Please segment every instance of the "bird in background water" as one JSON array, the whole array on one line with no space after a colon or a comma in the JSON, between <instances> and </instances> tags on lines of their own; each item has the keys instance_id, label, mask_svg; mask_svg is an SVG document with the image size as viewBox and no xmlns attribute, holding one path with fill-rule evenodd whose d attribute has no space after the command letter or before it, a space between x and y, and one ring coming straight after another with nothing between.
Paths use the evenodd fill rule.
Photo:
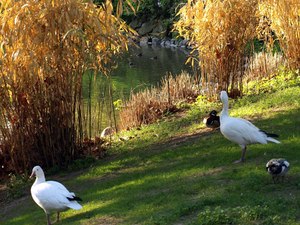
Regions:
<instances>
[{"instance_id":1,"label":"bird in background water","mask_svg":"<svg viewBox=\"0 0 300 225\"><path fill-rule=\"evenodd\" d=\"M245 162L245 156L248 145L257 143L262 144L266 144L269 142L271 142L279 144L280 142L273 138L279 135L275 134L268 133L258 128L250 122L244 119L231 117L229 115L229 107L228 96L226 91L221 91L220 98L223 104L223 108L220 117L220 130L224 137L233 142L237 144L241 147L242 153L241 158L234 163Z\"/></svg>"}]
</instances>

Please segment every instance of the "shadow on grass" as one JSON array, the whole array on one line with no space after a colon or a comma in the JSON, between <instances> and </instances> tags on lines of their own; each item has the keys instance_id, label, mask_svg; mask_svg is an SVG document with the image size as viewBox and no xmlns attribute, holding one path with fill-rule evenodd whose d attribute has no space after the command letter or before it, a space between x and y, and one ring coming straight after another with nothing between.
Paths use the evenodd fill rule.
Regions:
<instances>
[{"instance_id":1,"label":"shadow on grass","mask_svg":"<svg viewBox=\"0 0 300 225\"><path fill-rule=\"evenodd\" d=\"M250 146L246 156L247 162L242 165L231 164L240 156L240 147L228 141L217 131L212 134L196 135L181 137L144 149L132 150L116 156L112 159L100 162L85 174L72 181L70 188L76 192L84 199L82 211L67 213L59 224L95 224L105 220L107 224L173 224L184 218L186 225L197 220L197 214L209 207L213 210L206 213L213 213L215 207L221 207L227 209L239 207L252 207L261 206L269 208L260 219L266 219L278 216L279 220L289 219L294 220L299 211L298 206L300 199L296 194L300 185L298 181L300 169L299 165L300 127L299 109L282 113L272 118L253 122L260 128L278 134L283 144L254 145ZM271 178L265 170L265 164L270 158L283 157L288 159L292 166L287 183L273 184ZM45 222L44 214L41 209L31 214L32 207L28 210L22 211L22 215L3 224L32 224L32 215L38 221ZM292 209L289 211L282 211L282 206ZM254 217L251 222L256 222Z\"/></svg>"},{"instance_id":2,"label":"shadow on grass","mask_svg":"<svg viewBox=\"0 0 300 225\"><path fill-rule=\"evenodd\" d=\"M124 218L124 223L142 223L147 221L151 224L158 221L162 224L167 224L175 221L181 217L199 210L205 206L211 206L233 204L238 205L243 198L243 204L248 205L266 204L270 199L275 186L280 190L276 190L283 193L286 188L284 184L274 185L264 168L266 161L273 157L284 157L289 159L292 164L298 160L294 157L299 156L299 152L295 151L297 147L291 140L292 136L299 143L300 130L298 125L300 121L297 117L299 110L282 113L273 118L254 122L260 128L280 134L281 145L272 144L266 145L252 145L249 149L247 162L243 165L232 165L231 162L240 155L240 147L222 139L225 139L219 134L197 138L193 135L190 139L185 137L185 142L175 140L177 144L174 148L173 142L163 144L162 150L158 147L153 151L132 151L129 155L135 159L126 163L117 170L118 174L106 179L98 188L103 191L98 192L103 202L113 197L116 201L110 204L90 212L95 215L102 215L109 214ZM297 186L297 182L287 183L292 191ZM85 180L87 183L94 182L94 178ZM141 167L141 170L129 169ZM289 202L290 199L286 199L282 202ZM274 213L282 214L280 210ZM253 196L255 192L262 192L257 194ZM122 156L118 159L122 162ZM228 195L228 201L224 196ZM275 202L280 200L275 198Z\"/></svg>"}]
</instances>

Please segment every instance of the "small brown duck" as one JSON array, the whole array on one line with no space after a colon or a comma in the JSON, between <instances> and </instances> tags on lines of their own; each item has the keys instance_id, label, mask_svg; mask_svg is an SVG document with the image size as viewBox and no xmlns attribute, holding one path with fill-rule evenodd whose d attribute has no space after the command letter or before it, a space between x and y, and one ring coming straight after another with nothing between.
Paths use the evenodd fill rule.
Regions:
<instances>
[{"instance_id":1,"label":"small brown duck","mask_svg":"<svg viewBox=\"0 0 300 225\"><path fill-rule=\"evenodd\" d=\"M209 114L208 117L204 118L203 122L207 127L215 129L220 127L220 118L221 117L217 116L217 112L216 110L212 110Z\"/></svg>"}]
</instances>

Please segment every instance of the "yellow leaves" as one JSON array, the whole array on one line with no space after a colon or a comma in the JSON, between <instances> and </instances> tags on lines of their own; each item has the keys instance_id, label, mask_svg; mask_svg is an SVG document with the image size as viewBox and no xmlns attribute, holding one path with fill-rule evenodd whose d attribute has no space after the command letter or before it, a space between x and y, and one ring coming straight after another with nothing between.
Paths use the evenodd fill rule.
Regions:
<instances>
[{"instance_id":1,"label":"yellow leaves","mask_svg":"<svg viewBox=\"0 0 300 225\"><path fill-rule=\"evenodd\" d=\"M117 16L120 16L123 12L123 1L118 1L117 8L116 12L117 10Z\"/></svg>"},{"instance_id":2,"label":"yellow leaves","mask_svg":"<svg viewBox=\"0 0 300 225\"><path fill-rule=\"evenodd\" d=\"M179 14L182 18L175 25L175 29L186 38L196 40L199 44L199 48L204 49L208 52L210 48L212 53L214 50L210 46L226 46L227 39L230 38L233 40L242 34L245 36L253 37L254 32L249 32L254 29L252 23L256 24L253 14L255 11L256 0L248 1L225 0L223 1L189 1L184 7L180 9ZM240 44L245 43L242 40Z\"/></svg>"},{"instance_id":3,"label":"yellow leaves","mask_svg":"<svg viewBox=\"0 0 300 225\"><path fill-rule=\"evenodd\" d=\"M0 98L0 105L3 109L3 101L14 104L13 108L17 109L19 103L34 102L32 109L49 110L48 106L51 105L56 109L62 101L71 102L70 95L74 99L81 99L81 90L80 83L83 72L90 68L106 73L109 69L113 55L127 49L128 36L135 34L121 19L114 16L111 2L107 1L105 6L97 8L91 2L87 3L76 0L46 0L42 1L28 0L21 0L12 2L3 0L1 4L0 31L0 84L6 86L0 90L5 91L6 99ZM28 115L34 115L34 111L28 111ZM19 92L21 97L17 99Z\"/></svg>"},{"instance_id":4,"label":"yellow leaves","mask_svg":"<svg viewBox=\"0 0 300 225\"><path fill-rule=\"evenodd\" d=\"M3 41L0 46L1 54L2 52L2 57L6 54L5 43L4 41Z\"/></svg>"},{"instance_id":5,"label":"yellow leaves","mask_svg":"<svg viewBox=\"0 0 300 225\"><path fill-rule=\"evenodd\" d=\"M135 9L130 1L131 0L126 0L126 2L130 9L134 12L135 12Z\"/></svg>"},{"instance_id":6,"label":"yellow leaves","mask_svg":"<svg viewBox=\"0 0 300 225\"><path fill-rule=\"evenodd\" d=\"M268 30L259 29L260 35L264 30L265 39L273 42L272 33L275 32L278 39L280 43L280 46L289 62L290 66L294 68L300 68L300 60L299 56L300 48L300 19L299 21L300 13L300 4L299 0L273 1L275 0L262 0L259 5L259 16L264 19L266 18L270 21L267 25Z\"/></svg>"},{"instance_id":7,"label":"yellow leaves","mask_svg":"<svg viewBox=\"0 0 300 225\"><path fill-rule=\"evenodd\" d=\"M123 9L124 7L127 13L130 11L131 11L135 14L139 7L140 0L139 2L139 0L118 0L117 4L116 13L117 18L119 18L123 13ZM125 1L125 3L123 2Z\"/></svg>"},{"instance_id":8,"label":"yellow leaves","mask_svg":"<svg viewBox=\"0 0 300 225\"><path fill-rule=\"evenodd\" d=\"M17 49L17 50L13 52L12 56L12 60L15 61L16 61L19 55L20 51L20 49Z\"/></svg>"},{"instance_id":9,"label":"yellow leaves","mask_svg":"<svg viewBox=\"0 0 300 225\"><path fill-rule=\"evenodd\" d=\"M0 6L0 13L6 9L9 8L12 3L12 0L2 0Z\"/></svg>"},{"instance_id":10,"label":"yellow leaves","mask_svg":"<svg viewBox=\"0 0 300 225\"><path fill-rule=\"evenodd\" d=\"M43 55L48 55L53 54L54 57L64 57L65 59L54 61L57 64L52 67L61 67L60 63L69 62L68 58L73 58L74 65L70 65L69 69L73 69L75 64L78 68L81 63L89 63L101 67L101 63L106 63L112 55L111 53L116 53L123 49L127 49L127 35L131 35L135 33L120 19L112 15L113 9L111 2L107 0L103 6L97 9L91 2L86 3L76 0L67 0L63 1L55 0L40 1L28 0L20 0L14 4L10 10L5 11L1 21L1 33L4 35L0 37L2 57L5 53L4 42L5 39L6 47L10 48L10 54L15 56L16 46L22 46L27 50L23 53L28 56L30 51L30 57L35 57L36 65L44 66L44 59ZM23 60L22 65L30 64L27 58L19 59L21 57L13 57L14 59ZM95 57L90 55L101 55L101 57ZM76 52L77 59L73 57ZM86 62L82 61L84 59L88 60ZM109 48L112 52L108 53ZM42 51L44 54L37 53ZM90 60L92 58L98 61ZM127 1L127 5L131 2ZM68 68L64 64L64 68ZM130 8L134 7L131 4Z\"/></svg>"},{"instance_id":11,"label":"yellow leaves","mask_svg":"<svg viewBox=\"0 0 300 225\"><path fill-rule=\"evenodd\" d=\"M219 83L222 85L224 77L228 76L238 69L239 63L238 61L241 60L241 52L243 52L247 41L252 39L255 35L255 28L257 24L257 18L255 15L257 8L257 0L242 1L238 0L210 0L204 1L200 0L196 1L189 0L179 11L180 20L173 26L179 33L179 35L195 43L194 48L198 53L199 65L207 76L202 79L206 79L204 83L215 77L219 77ZM196 61L191 58L187 61L193 65Z\"/></svg>"},{"instance_id":12,"label":"yellow leaves","mask_svg":"<svg viewBox=\"0 0 300 225\"><path fill-rule=\"evenodd\" d=\"M106 0L105 5L105 10L108 15L112 15L113 8L112 3L111 1L107 0Z\"/></svg>"},{"instance_id":13,"label":"yellow leaves","mask_svg":"<svg viewBox=\"0 0 300 225\"><path fill-rule=\"evenodd\" d=\"M71 29L69 30L64 34L61 42L63 43L67 37L73 34L76 34L76 36L81 38L84 39L84 34L82 30L78 29Z\"/></svg>"},{"instance_id":14,"label":"yellow leaves","mask_svg":"<svg viewBox=\"0 0 300 225\"><path fill-rule=\"evenodd\" d=\"M22 5L21 8L22 10L27 8L28 6L29 8L29 4L25 3L27 4Z\"/></svg>"}]
</instances>

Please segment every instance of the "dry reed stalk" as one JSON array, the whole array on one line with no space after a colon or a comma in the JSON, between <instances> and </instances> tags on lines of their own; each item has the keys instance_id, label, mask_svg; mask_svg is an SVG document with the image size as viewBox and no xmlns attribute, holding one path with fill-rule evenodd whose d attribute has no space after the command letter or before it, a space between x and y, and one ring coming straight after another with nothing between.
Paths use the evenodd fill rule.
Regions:
<instances>
[{"instance_id":1,"label":"dry reed stalk","mask_svg":"<svg viewBox=\"0 0 300 225\"><path fill-rule=\"evenodd\" d=\"M171 112L177 109L175 105L178 101L195 99L199 93L198 89L195 84L194 79L190 75L185 72L183 72L174 78L170 75L165 76L162 80L160 88L156 87L152 87L143 91L133 94L131 94L130 99L124 103L124 105L119 113L120 117L121 126L123 129L126 128L136 127L143 124L147 124L152 123L163 116L167 111Z\"/></svg>"},{"instance_id":2,"label":"dry reed stalk","mask_svg":"<svg viewBox=\"0 0 300 225\"><path fill-rule=\"evenodd\" d=\"M162 79L161 86L162 93L168 93L170 97L171 102L181 99L196 98L195 93L197 93L198 92L197 87L194 80L192 76L190 76L183 72L183 73L180 74L174 77L171 76L171 74L166 76Z\"/></svg>"},{"instance_id":3,"label":"dry reed stalk","mask_svg":"<svg viewBox=\"0 0 300 225\"><path fill-rule=\"evenodd\" d=\"M174 26L181 36L189 40L195 51L198 52L199 65L201 69L201 78L203 89L207 90L207 94L211 96L217 93L221 89L227 90L229 89L233 90L238 89L240 92L242 88L242 67L244 59L244 54L247 43L255 37L255 29L258 23L256 15L258 0L252 0L243 1L237 0L210 0L206 1L198 0L188 0L186 4L179 10L180 19ZM194 65L193 57L188 60Z\"/></svg>"},{"instance_id":4,"label":"dry reed stalk","mask_svg":"<svg viewBox=\"0 0 300 225\"><path fill-rule=\"evenodd\" d=\"M81 94L83 73L88 69L107 72L112 55L127 48L128 35L131 31L124 22L114 16L111 2L109 1L97 8L91 1L69 0L52 0L39 1L31 0L21 0L17 1L3 0L1 5L0 58L1 65L0 70L0 127L1 137L0 154L5 157L4 171L25 172L35 164L41 164L45 166L67 166L79 153L78 146L82 146L83 136L82 98Z\"/></svg>"}]
</instances>

